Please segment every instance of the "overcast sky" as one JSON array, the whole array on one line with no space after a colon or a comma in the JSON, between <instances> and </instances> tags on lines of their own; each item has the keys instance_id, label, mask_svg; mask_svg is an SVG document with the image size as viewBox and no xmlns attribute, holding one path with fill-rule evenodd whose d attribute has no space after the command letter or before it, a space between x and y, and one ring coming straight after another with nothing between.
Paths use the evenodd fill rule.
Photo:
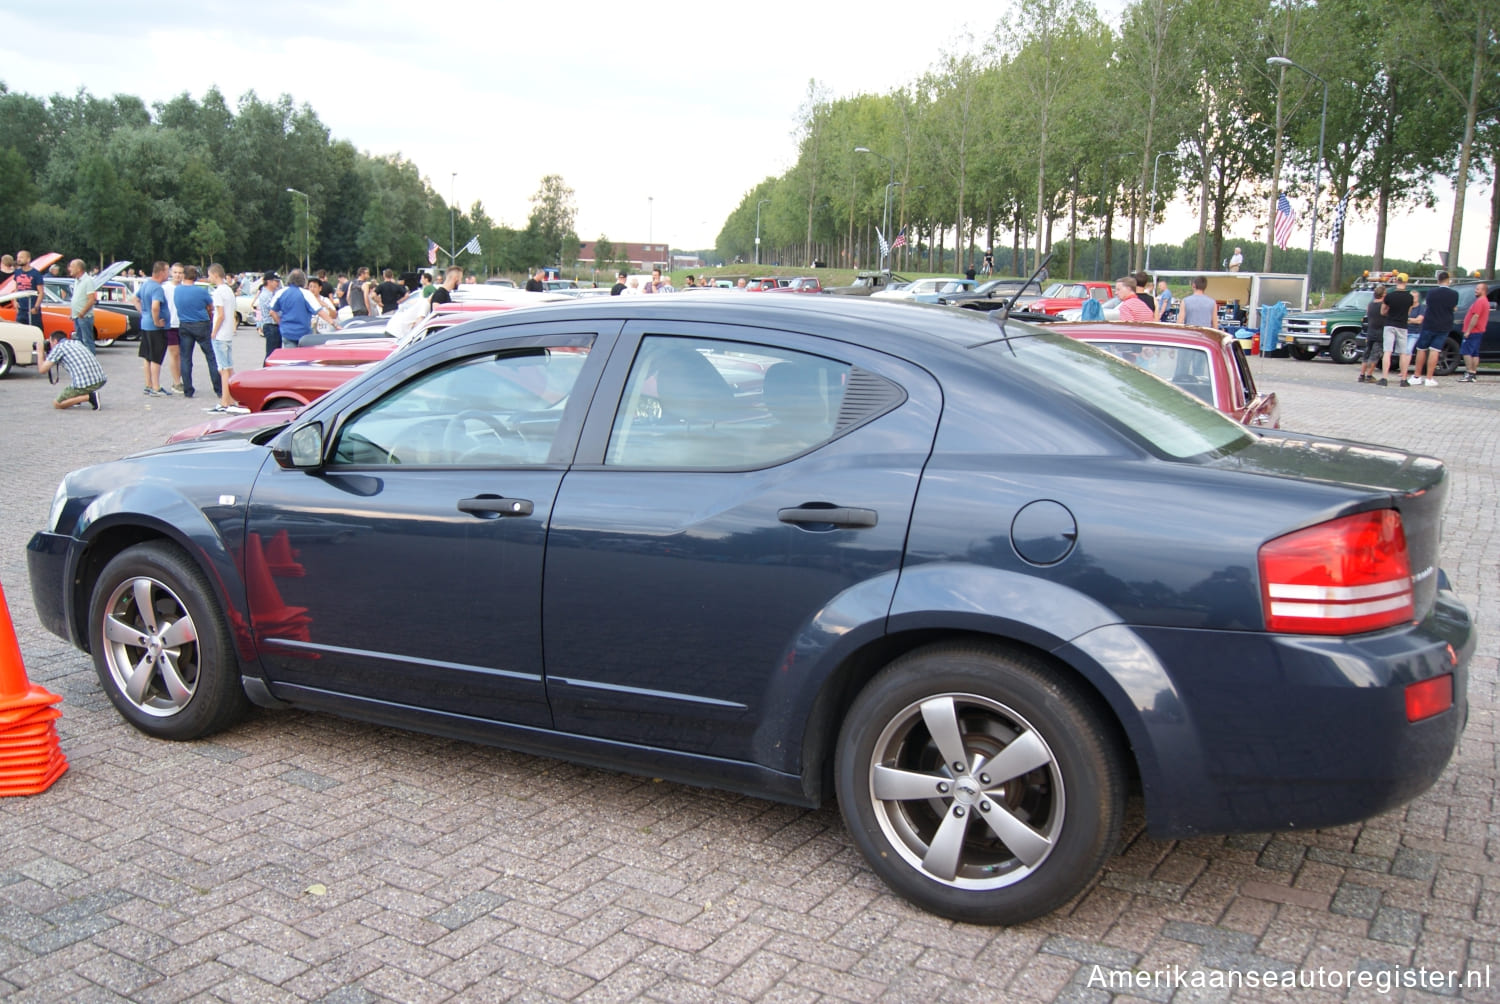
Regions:
<instances>
[{"instance_id":1,"label":"overcast sky","mask_svg":"<svg viewBox=\"0 0 1500 1004\"><path fill-rule=\"evenodd\" d=\"M42 96L85 89L100 97L124 92L154 104L186 91L198 100L215 84L232 107L247 90L271 101L284 92L312 107L333 135L373 154L399 154L412 161L442 197L467 208L478 198L499 223L523 227L541 177L557 172L575 191L579 237L668 242L679 248L711 247L724 220L756 183L793 165L797 114L815 77L836 97L885 92L913 81L947 52L965 46L964 33L986 36L1010 5L984 3L928 9L908 3L797 4L769 1L726 9L716 5L454 3L423 5L377 0L307 4L273 0L225 7L216 28L199 8L156 8L172 15L146 19L135 5L78 0L58 9L11 5L0 42L0 78L11 90ZM1386 250L1412 259L1446 244L1452 201L1393 224ZM1488 184L1469 190L1462 258L1481 264L1488 221ZM1183 205L1152 235L1156 241L1180 241L1197 229L1193 212ZM1373 251L1373 226L1355 223L1345 248L1354 254ZM1294 232L1292 246L1307 246L1306 225ZM1243 221L1234 232L1250 238L1255 224ZM1100 9L1119 10L1124 0L1105 0Z\"/></svg>"}]
</instances>

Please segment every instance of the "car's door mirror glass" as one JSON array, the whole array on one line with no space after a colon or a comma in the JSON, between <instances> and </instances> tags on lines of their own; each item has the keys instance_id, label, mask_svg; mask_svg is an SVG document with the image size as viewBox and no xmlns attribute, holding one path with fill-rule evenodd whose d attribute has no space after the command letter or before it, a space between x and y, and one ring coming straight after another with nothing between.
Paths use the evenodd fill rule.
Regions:
<instances>
[{"instance_id":1,"label":"car's door mirror glass","mask_svg":"<svg viewBox=\"0 0 1500 1004\"><path fill-rule=\"evenodd\" d=\"M321 466L323 458L324 437L322 423L312 422L293 429L290 435L289 453L292 466L299 468L315 468Z\"/></svg>"}]
</instances>

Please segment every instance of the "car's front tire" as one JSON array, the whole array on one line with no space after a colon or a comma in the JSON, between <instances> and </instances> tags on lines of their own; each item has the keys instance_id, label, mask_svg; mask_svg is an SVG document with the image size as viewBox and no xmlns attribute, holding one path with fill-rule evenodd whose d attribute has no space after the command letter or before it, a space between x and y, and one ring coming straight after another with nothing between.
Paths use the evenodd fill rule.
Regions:
<instances>
[{"instance_id":1,"label":"car's front tire","mask_svg":"<svg viewBox=\"0 0 1500 1004\"><path fill-rule=\"evenodd\" d=\"M136 728L154 737L179 740L199 738L225 729L241 717L249 707L236 664L229 632L205 575L178 547L164 541L139 544L120 553L108 563L94 585L89 612L90 646L101 685L119 712Z\"/></svg>"},{"instance_id":2,"label":"car's front tire","mask_svg":"<svg viewBox=\"0 0 1500 1004\"><path fill-rule=\"evenodd\" d=\"M16 360L15 354L10 344L4 342L0 342L0 378L8 376L14 368Z\"/></svg>"},{"instance_id":3,"label":"car's front tire","mask_svg":"<svg viewBox=\"0 0 1500 1004\"><path fill-rule=\"evenodd\" d=\"M874 870L897 892L928 911L962 922L1012 925L1049 913L1090 887L1118 843L1126 793L1125 774L1111 727L1084 697L1038 659L998 649L943 645L918 650L894 662L874 678L856 698L841 731L835 771L838 799L852 838Z\"/></svg>"}]
</instances>

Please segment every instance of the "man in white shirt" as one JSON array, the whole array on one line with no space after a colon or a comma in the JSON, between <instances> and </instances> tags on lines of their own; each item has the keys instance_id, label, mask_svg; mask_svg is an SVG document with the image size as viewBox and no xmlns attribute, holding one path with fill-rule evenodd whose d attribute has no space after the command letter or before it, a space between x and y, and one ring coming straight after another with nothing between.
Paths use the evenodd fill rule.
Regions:
<instances>
[{"instance_id":1,"label":"man in white shirt","mask_svg":"<svg viewBox=\"0 0 1500 1004\"><path fill-rule=\"evenodd\" d=\"M229 382L234 373L232 350L236 324L236 304L233 290L227 282L224 267L217 263L211 263L208 269L208 278L213 287L212 294L213 313L210 332L211 343L215 360L220 376L220 401L209 411L221 413L248 414L250 410L236 404L230 392Z\"/></svg>"}]
</instances>

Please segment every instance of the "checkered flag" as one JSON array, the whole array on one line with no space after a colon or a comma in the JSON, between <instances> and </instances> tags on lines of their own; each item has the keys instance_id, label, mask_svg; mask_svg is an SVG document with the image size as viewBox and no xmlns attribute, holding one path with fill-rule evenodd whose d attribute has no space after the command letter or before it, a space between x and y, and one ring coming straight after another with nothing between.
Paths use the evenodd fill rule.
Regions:
<instances>
[{"instance_id":1,"label":"checkered flag","mask_svg":"<svg viewBox=\"0 0 1500 1004\"><path fill-rule=\"evenodd\" d=\"M1337 244L1342 234L1348 203L1353 190L1346 192L1337 204L1331 231L1331 242Z\"/></svg>"}]
</instances>

